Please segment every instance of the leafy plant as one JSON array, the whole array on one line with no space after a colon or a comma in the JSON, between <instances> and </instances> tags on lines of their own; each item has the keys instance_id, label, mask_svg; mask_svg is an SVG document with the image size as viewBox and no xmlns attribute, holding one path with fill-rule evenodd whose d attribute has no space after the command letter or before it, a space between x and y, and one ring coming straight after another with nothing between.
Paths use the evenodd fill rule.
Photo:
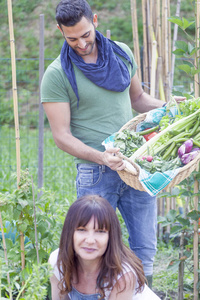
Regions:
<instances>
[{"instance_id":1,"label":"leafy plant","mask_svg":"<svg viewBox=\"0 0 200 300\"><path fill-rule=\"evenodd\" d=\"M176 48L173 52L178 58L182 60L182 63L177 66L179 70L184 71L187 75L189 78L193 79L194 75L199 74L200 72L200 66L195 64L195 55L196 57L198 50L199 52L198 44L198 40L196 36L195 35L195 31L189 32L189 28L191 28L194 24L195 26L195 20L191 21L183 17L182 18L178 17L170 17L169 20L171 22L178 25L179 28L184 32L185 36L185 40L180 40L176 41ZM188 98L192 95L186 94L188 93L182 93Z\"/></svg>"},{"instance_id":2,"label":"leafy plant","mask_svg":"<svg viewBox=\"0 0 200 300\"><path fill-rule=\"evenodd\" d=\"M40 197L34 198L34 188L28 170L21 172L19 188L10 193L0 194L0 206L4 224L5 234L7 234L6 243L8 266L3 263L3 272L1 273L2 293L5 296L8 292L8 287L6 275L9 271L13 294L18 295L16 299L40 299L41 295L46 295L47 291L47 282L50 274L47 262L50 252L54 250L58 247L61 230L65 215L62 213L68 210L69 203L65 201L57 203L54 193L43 190ZM25 268L21 270L21 251L19 237L19 233L24 234L24 240ZM20 298L18 297L26 289L26 298ZM3 256L3 245L0 250L0 257L4 258ZM8 226L5 225L9 219Z\"/></svg>"}]
</instances>

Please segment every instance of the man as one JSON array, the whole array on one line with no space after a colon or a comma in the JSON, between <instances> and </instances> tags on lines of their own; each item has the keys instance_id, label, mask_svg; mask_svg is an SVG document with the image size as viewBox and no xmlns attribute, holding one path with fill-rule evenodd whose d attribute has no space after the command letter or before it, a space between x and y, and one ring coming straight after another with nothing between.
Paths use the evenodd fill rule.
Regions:
<instances>
[{"instance_id":1,"label":"man","mask_svg":"<svg viewBox=\"0 0 200 300\"><path fill-rule=\"evenodd\" d=\"M77 198L86 194L97 194L107 199L114 208L118 207L126 224L129 234L129 246L142 261L146 277L151 285L153 269L153 262L156 251L156 243L157 209L156 198L127 186L120 178L116 171L125 169L125 165L122 159L115 155L120 149L111 149L105 150L101 144L108 136L117 131L128 121L132 118L132 108L140 113L163 106L164 102L153 98L144 92L142 88L136 73L137 67L132 52L125 44L108 40L96 30L98 24L97 15L93 15L89 4L84 0L63 0L57 5L56 14L57 26L65 40L59 57L46 70L42 83L42 100L45 112L48 118L54 139L57 146L64 151L74 156L77 167Z\"/></svg>"}]
</instances>

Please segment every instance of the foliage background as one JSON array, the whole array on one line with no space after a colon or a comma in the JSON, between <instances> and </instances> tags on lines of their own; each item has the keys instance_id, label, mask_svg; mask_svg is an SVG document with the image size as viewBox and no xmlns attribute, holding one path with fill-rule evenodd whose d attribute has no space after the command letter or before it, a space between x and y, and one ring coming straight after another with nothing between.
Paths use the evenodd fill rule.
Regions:
<instances>
[{"instance_id":1,"label":"foliage background","mask_svg":"<svg viewBox=\"0 0 200 300\"><path fill-rule=\"evenodd\" d=\"M45 67L59 54L63 41L62 37L56 27L55 14L55 8L58 2L54 0L50 1L40 0L31 1L27 0L13 0L13 15L16 55L20 130L21 152L21 166L24 171L27 167L33 179L36 196L37 192L38 148L38 116L39 94L39 29L39 15L44 13L45 21ZM55 146L46 117L45 119L44 146L44 195L42 199L43 203L40 208L41 212L40 221L45 219L46 214L55 221L50 228L39 227L40 239L45 239L40 248L45 252L41 255L42 262L47 261L48 255L58 244L58 238L67 208L76 199L75 186L75 180L76 172L72 157L64 153ZM0 138L1 142L0 149L0 190L5 196L11 193L12 199L16 199L14 196L16 192L16 178L11 177L16 170L15 140L12 89L8 19L7 0L1 0L0 5L0 25L1 29L0 38ZM106 36L106 30L111 30L111 39L127 43L133 51L130 0L88 0L94 12L98 14L99 25L98 29ZM168 250L162 242L159 246L158 262L155 266L157 270L163 262L162 272L158 271L155 283L158 289L162 290L163 278L169 273L172 280L163 287L165 291L164 297L171 295L168 291L177 289L177 273L163 270L174 256L178 255L172 245L168 244ZM181 15L192 21L194 17L193 8L194 1L182 0L181 5ZM16 254L18 244L9 243L7 248L12 250L9 257L14 260L12 277L16 278L16 271L13 271L19 261L20 253ZM142 28L141 1L137 0L140 45L142 48ZM175 83L185 89L185 73L181 71L176 73ZM124 241L127 243L127 230L121 217L118 213L122 227ZM171 15L175 15L176 1L171 1ZM12 216L4 211L3 216L4 221ZM37 258L30 253L26 261ZM179 32L179 39L184 39L181 32ZM193 35L194 27L191 26L190 30ZM52 242L48 242L49 234ZM17 289L16 281L13 287ZM28 273L24 276L28 278Z\"/></svg>"}]
</instances>

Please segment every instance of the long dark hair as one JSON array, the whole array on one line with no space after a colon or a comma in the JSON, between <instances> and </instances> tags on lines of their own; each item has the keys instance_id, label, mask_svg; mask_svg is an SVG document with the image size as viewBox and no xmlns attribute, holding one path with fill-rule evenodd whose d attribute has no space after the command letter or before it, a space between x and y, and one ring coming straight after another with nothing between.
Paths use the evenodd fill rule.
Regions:
<instances>
[{"instance_id":1,"label":"long dark hair","mask_svg":"<svg viewBox=\"0 0 200 300\"><path fill-rule=\"evenodd\" d=\"M67 26L73 26L76 24L84 17L90 21L92 24L93 22L93 14L91 8L87 2L88 1L82 0L61 0L59 4L57 5L56 10L56 20L59 26L62 28L62 25Z\"/></svg>"},{"instance_id":2,"label":"long dark hair","mask_svg":"<svg viewBox=\"0 0 200 300\"><path fill-rule=\"evenodd\" d=\"M72 280L74 273L78 279L77 264L78 264L73 245L73 241L74 231L79 227L85 227L93 216L96 221L97 221L99 229L104 229L108 230L109 234L108 246L102 258L99 274L97 280L97 288L102 295L102 298L105 297L104 291L106 282L106 288L110 288L113 287L113 282L117 280L117 276L123 272L123 265L125 264L131 267L136 273L138 284L138 291L142 290L145 282L145 278L141 262L131 250L127 247L126 247L122 241L122 237L120 225L118 218L114 210L107 200L97 195L87 195L80 198L73 203L69 209L66 217L61 235L60 242L58 259L57 263L59 271L61 274L61 279L60 284L61 294L68 294L72 289Z\"/></svg>"}]
</instances>

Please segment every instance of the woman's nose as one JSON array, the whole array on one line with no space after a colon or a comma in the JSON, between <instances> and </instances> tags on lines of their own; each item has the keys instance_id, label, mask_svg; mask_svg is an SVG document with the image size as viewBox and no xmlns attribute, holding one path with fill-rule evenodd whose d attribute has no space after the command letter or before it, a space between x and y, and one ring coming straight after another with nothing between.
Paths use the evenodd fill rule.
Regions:
<instances>
[{"instance_id":1,"label":"woman's nose","mask_svg":"<svg viewBox=\"0 0 200 300\"><path fill-rule=\"evenodd\" d=\"M91 244L95 242L95 239L93 234L88 234L85 240L88 244Z\"/></svg>"}]
</instances>

